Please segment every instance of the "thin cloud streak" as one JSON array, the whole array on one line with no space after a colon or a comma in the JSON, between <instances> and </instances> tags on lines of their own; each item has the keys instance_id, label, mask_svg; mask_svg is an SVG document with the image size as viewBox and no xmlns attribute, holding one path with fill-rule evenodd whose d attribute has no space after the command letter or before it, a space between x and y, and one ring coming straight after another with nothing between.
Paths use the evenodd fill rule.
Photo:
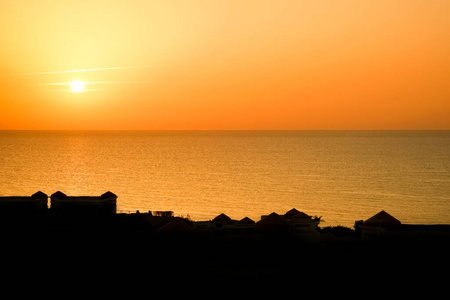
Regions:
<instances>
[{"instance_id":1,"label":"thin cloud streak","mask_svg":"<svg viewBox=\"0 0 450 300\"><path fill-rule=\"evenodd\" d=\"M70 89L60 90L62 89L57 89L53 90L44 90L47 92L65 92L70 93L81 94L86 92L97 91L106 91L111 89L82 89L84 90L80 92L76 92Z\"/></svg>"},{"instance_id":2,"label":"thin cloud streak","mask_svg":"<svg viewBox=\"0 0 450 300\"><path fill-rule=\"evenodd\" d=\"M83 85L100 84L138 84L143 83L147 84L152 82L148 81L86 81L81 83L85 84ZM29 85L70 85L73 83L71 82L57 82L55 83L40 83L26 84Z\"/></svg>"},{"instance_id":3,"label":"thin cloud streak","mask_svg":"<svg viewBox=\"0 0 450 300\"><path fill-rule=\"evenodd\" d=\"M32 86L37 85L69 85L72 83L70 82L58 82L54 83L41 83L25 84L28 85L34 85Z\"/></svg>"},{"instance_id":4,"label":"thin cloud streak","mask_svg":"<svg viewBox=\"0 0 450 300\"><path fill-rule=\"evenodd\" d=\"M20 73L14 74L7 74L3 76L17 76L38 75L43 75L71 73L84 72L91 72L96 71L111 70L130 69L152 67L163 66L163 64L160 64L156 65L151 65L131 66L110 67L86 69L74 70L54 71L42 72Z\"/></svg>"},{"instance_id":5,"label":"thin cloud streak","mask_svg":"<svg viewBox=\"0 0 450 300\"><path fill-rule=\"evenodd\" d=\"M96 68L87 69L71 70L56 71L38 72L21 73L11 74L5 74L2 76L17 76L40 75L63 74L68 73L89 72L109 70L133 69L146 68L159 67L169 65L167 64L153 64L149 65L145 65L125 66L112 67ZM190 63L172 64L175 65L186 66L191 65L214 64L218 64L222 62L196 62L194 63Z\"/></svg>"}]
</instances>

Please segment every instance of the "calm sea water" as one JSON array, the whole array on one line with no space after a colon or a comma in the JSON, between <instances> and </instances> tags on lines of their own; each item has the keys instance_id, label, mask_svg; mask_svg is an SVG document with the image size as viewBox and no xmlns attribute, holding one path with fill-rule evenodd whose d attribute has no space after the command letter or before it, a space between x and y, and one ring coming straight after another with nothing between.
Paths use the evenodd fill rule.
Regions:
<instances>
[{"instance_id":1,"label":"calm sea water","mask_svg":"<svg viewBox=\"0 0 450 300\"><path fill-rule=\"evenodd\" d=\"M365 219L384 209L404 223L420 223L425 224L450 223L450 131L316 131L160 131L117 132L31 131L0 131L0 195L30 195L39 190L49 195L59 190L69 195L99 195L109 190L118 194L118 210L172 210L177 215L188 215L195 220L208 220L223 212L236 220L247 216L257 221L261 216L272 212L283 213L294 208L314 216L323 216L321 226L341 225L352 226L355 220Z\"/></svg>"}]
</instances>

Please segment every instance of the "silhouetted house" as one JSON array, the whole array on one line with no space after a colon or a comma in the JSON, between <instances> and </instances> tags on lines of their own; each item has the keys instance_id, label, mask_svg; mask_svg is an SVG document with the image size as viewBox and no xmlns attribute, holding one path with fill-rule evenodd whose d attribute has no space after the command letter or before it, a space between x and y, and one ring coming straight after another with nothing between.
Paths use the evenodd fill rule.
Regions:
<instances>
[{"instance_id":1,"label":"silhouetted house","mask_svg":"<svg viewBox=\"0 0 450 300\"><path fill-rule=\"evenodd\" d=\"M301 231L316 231L318 225L320 221L319 218L313 218L305 213L301 212L294 208L285 213L284 217L297 229Z\"/></svg>"},{"instance_id":2,"label":"silhouetted house","mask_svg":"<svg viewBox=\"0 0 450 300\"><path fill-rule=\"evenodd\" d=\"M292 216L289 220L294 226L297 230L304 231L315 232L319 223L319 219L315 218L313 218L310 216L302 212L298 212L297 214L293 215Z\"/></svg>"},{"instance_id":3,"label":"silhouetted house","mask_svg":"<svg viewBox=\"0 0 450 300\"><path fill-rule=\"evenodd\" d=\"M178 218L174 218L174 219L162 226L156 231L161 232L180 233L187 233L194 232L194 230L192 227L182 220Z\"/></svg>"},{"instance_id":4,"label":"silhouetted house","mask_svg":"<svg viewBox=\"0 0 450 300\"><path fill-rule=\"evenodd\" d=\"M256 222L251 219L247 217L246 217L242 219L237 223L240 225L254 225L255 223Z\"/></svg>"},{"instance_id":5,"label":"silhouetted house","mask_svg":"<svg viewBox=\"0 0 450 300\"><path fill-rule=\"evenodd\" d=\"M288 219L291 219L293 216L298 214L301 213L301 212L294 208L285 213L284 217Z\"/></svg>"},{"instance_id":6,"label":"silhouetted house","mask_svg":"<svg viewBox=\"0 0 450 300\"><path fill-rule=\"evenodd\" d=\"M377 227L390 228L397 227L401 226L401 222L383 210L382 211L373 216L365 221L364 220L363 226Z\"/></svg>"},{"instance_id":7,"label":"silhouetted house","mask_svg":"<svg viewBox=\"0 0 450 300\"><path fill-rule=\"evenodd\" d=\"M361 229L362 227L362 233L363 237L372 236L377 236L384 235L387 231L402 227L401 226L401 222L383 210L382 211L373 216L362 223Z\"/></svg>"},{"instance_id":8,"label":"silhouetted house","mask_svg":"<svg viewBox=\"0 0 450 300\"><path fill-rule=\"evenodd\" d=\"M0 197L0 214L19 213L35 213L44 211L48 208L47 204L48 200L48 196L44 193L39 191L29 197L25 196L12 196Z\"/></svg>"},{"instance_id":9,"label":"silhouetted house","mask_svg":"<svg viewBox=\"0 0 450 300\"><path fill-rule=\"evenodd\" d=\"M105 193L100 196L69 196L59 191L58 191L51 195L51 209L58 213L88 213L111 214L116 214L116 206L117 196L113 193L109 191Z\"/></svg>"},{"instance_id":10,"label":"silhouetted house","mask_svg":"<svg viewBox=\"0 0 450 300\"><path fill-rule=\"evenodd\" d=\"M225 214L223 213L217 216L213 219L213 222L218 222L222 223L231 222L231 218Z\"/></svg>"},{"instance_id":11,"label":"silhouetted house","mask_svg":"<svg viewBox=\"0 0 450 300\"><path fill-rule=\"evenodd\" d=\"M288 231L301 241L307 243L311 243L318 242L320 238L320 234L317 230L317 226L319 222L319 218L314 218L304 213L299 211L294 208L289 211L283 215L279 215L274 212L267 216L262 216L261 220L255 224L255 229L258 231L265 231L269 232L280 231Z\"/></svg>"},{"instance_id":12,"label":"silhouetted house","mask_svg":"<svg viewBox=\"0 0 450 300\"><path fill-rule=\"evenodd\" d=\"M271 214L267 216L263 216L262 219L255 224L255 229L259 231L280 231L290 229L293 227L285 218L279 215L274 212L271 213Z\"/></svg>"}]
</instances>

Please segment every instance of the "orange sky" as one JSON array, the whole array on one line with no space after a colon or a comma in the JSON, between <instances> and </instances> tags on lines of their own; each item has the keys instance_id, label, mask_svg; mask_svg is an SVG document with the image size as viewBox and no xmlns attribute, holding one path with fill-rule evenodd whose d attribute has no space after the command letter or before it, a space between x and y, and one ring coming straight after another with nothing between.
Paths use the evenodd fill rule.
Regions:
<instances>
[{"instance_id":1,"label":"orange sky","mask_svg":"<svg viewBox=\"0 0 450 300\"><path fill-rule=\"evenodd\" d=\"M213 129L450 129L450 1L446 0L308 1L296 0L170 1L97 1L31 1L1 0L0 8L0 129ZM71 92L69 83L75 80L85 82L85 90L79 93ZM82 72L61 72L88 69Z\"/></svg>"}]
</instances>

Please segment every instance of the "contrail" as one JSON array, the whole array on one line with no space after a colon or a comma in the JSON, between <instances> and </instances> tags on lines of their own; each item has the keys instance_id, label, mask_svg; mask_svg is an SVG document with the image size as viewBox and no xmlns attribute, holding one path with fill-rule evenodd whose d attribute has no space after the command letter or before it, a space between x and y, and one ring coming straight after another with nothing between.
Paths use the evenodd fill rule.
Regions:
<instances>
[{"instance_id":1,"label":"contrail","mask_svg":"<svg viewBox=\"0 0 450 300\"><path fill-rule=\"evenodd\" d=\"M94 68L89 69L69 70L58 71L36 72L25 73L9 74L5 74L2 76L18 76L37 75L58 74L71 73L84 72L88 72L108 70L134 69L142 68L159 67L168 65L166 64L152 64L150 65L145 65L123 66L114 67ZM196 62L186 63L172 64L175 65L185 66L192 65L213 64L217 64L222 62L216 62L212 61L210 62Z\"/></svg>"},{"instance_id":2,"label":"contrail","mask_svg":"<svg viewBox=\"0 0 450 300\"><path fill-rule=\"evenodd\" d=\"M72 83L68 82L57 82L55 83L41 83L25 84L28 85L69 85Z\"/></svg>"},{"instance_id":3,"label":"contrail","mask_svg":"<svg viewBox=\"0 0 450 300\"><path fill-rule=\"evenodd\" d=\"M139 68L155 67L162 66L165 64L156 64L152 65L148 65L126 66L113 67L95 68L89 69L71 70L57 71L39 72L23 73L11 74L7 74L3 76L16 76L37 75L58 74L68 73L87 72L109 70L132 69Z\"/></svg>"},{"instance_id":4,"label":"contrail","mask_svg":"<svg viewBox=\"0 0 450 300\"><path fill-rule=\"evenodd\" d=\"M149 81L84 81L83 83L84 85L97 84L111 84L109 83L118 84L131 84L148 83L152 83ZM73 83L71 82L55 82L53 83L38 83L26 84L29 85L70 85Z\"/></svg>"},{"instance_id":5,"label":"contrail","mask_svg":"<svg viewBox=\"0 0 450 300\"><path fill-rule=\"evenodd\" d=\"M58 89L56 90L47 90L45 91L52 92L61 92L74 93L78 93L71 90L62 90ZM81 92L83 93L93 91L106 91L111 89L85 89Z\"/></svg>"},{"instance_id":6,"label":"contrail","mask_svg":"<svg viewBox=\"0 0 450 300\"><path fill-rule=\"evenodd\" d=\"M115 84L149 84L152 82L148 81L86 81L82 83L84 86L89 85ZM69 86L73 83L71 82L56 82L52 83L36 83L28 84L26 85L39 86L60 86L62 85ZM84 91L82 92L96 91L102 91L109 90L111 89L101 88L86 88L82 90ZM62 90L60 89L48 89L45 91L62 92L69 92L73 93L73 92L70 88Z\"/></svg>"}]
</instances>

